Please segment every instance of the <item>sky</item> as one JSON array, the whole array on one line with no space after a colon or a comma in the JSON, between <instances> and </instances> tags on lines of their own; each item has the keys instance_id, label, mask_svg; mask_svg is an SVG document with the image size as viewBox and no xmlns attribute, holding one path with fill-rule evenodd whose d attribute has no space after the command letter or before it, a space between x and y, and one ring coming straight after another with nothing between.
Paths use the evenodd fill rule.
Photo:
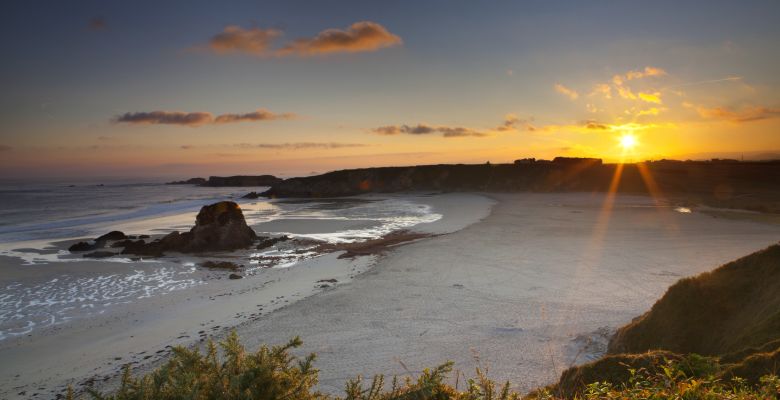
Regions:
<instances>
[{"instance_id":1,"label":"sky","mask_svg":"<svg viewBox=\"0 0 780 400\"><path fill-rule=\"evenodd\" d=\"M725 157L765 158L780 155L780 2L774 1L355 1L32 1L5 3L0 18L0 178L51 177L182 177L236 174L306 175L344 168L442 163L501 163L524 157L587 156L609 161ZM628 135L636 145L624 146Z\"/></svg>"}]
</instances>

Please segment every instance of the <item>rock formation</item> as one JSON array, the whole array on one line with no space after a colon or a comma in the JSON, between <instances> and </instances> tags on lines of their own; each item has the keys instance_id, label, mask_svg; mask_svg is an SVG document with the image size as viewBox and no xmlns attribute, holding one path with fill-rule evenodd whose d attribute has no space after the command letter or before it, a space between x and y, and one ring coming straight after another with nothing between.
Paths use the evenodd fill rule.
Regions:
<instances>
[{"instance_id":1,"label":"rock formation","mask_svg":"<svg viewBox=\"0 0 780 400\"><path fill-rule=\"evenodd\" d=\"M181 233L176 231L150 243L136 241L128 244L121 253L154 256L159 256L168 251L187 253L193 253L215 251L227 251L249 247L257 238L255 232L247 225L240 207L235 202L224 201L202 207L196 218L195 226L188 232Z\"/></svg>"}]
</instances>

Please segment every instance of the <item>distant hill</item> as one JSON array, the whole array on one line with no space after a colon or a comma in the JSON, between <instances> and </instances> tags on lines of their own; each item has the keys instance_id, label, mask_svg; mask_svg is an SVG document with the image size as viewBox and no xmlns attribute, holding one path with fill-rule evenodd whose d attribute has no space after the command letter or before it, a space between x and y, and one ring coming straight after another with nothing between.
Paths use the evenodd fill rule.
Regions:
<instances>
[{"instance_id":1,"label":"distant hill","mask_svg":"<svg viewBox=\"0 0 780 400\"><path fill-rule=\"evenodd\" d=\"M166 183L170 185L189 184L210 187L259 187L270 186L282 182L283 180L272 175L261 175L257 176L233 176L225 177L211 176L207 179L201 178L193 178L182 181L177 181Z\"/></svg>"},{"instance_id":2,"label":"distant hill","mask_svg":"<svg viewBox=\"0 0 780 400\"><path fill-rule=\"evenodd\" d=\"M768 212L780 212L780 161L754 162L740 162L735 160L691 161L686 162L666 160L639 164L604 164L598 159L557 158L552 161L524 159L512 164L483 164L475 165L453 164L355 169L335 171L320 175L287 179L273 185L263 195L269 197L340 197L372 192L431 191L546 192L604 192L608 190L617 170L622 168L622 175L616 190L622 193L648 194L651 190L690 204L704 204L715 207L734 208ZM649 185L643 175L644 170L650 178Z\"/></svg>"}]
</instances>

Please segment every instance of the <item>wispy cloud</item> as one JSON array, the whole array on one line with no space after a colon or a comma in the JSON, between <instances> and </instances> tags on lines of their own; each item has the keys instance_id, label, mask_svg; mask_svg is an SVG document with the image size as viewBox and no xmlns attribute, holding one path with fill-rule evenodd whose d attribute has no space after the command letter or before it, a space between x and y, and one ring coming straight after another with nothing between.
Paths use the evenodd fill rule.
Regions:
<instances>
[{"instance_id":1,"label":"wispy cloud","mask_svg":"<svg viewBox=\"0 0 780 400\"><path fill-rule=\"evenodd\" d=\"M274 113L268 110L263 109L259 109L251 113L237 114L232 113L219 115L215 117L212 113L208 112L155 111L147 112L129 112L118 116L113 119L113 123L146 124L158 124L179 125L192 127L196 127L213 123L218 124L242 122L250 121L251 122L294 119L296 115L292 113Z\"/></svg>"},{"instance_id":2,"label":"wispy cloud","mask_svg":"<svg viewBox=\"0 0 780 400\"><path fill-rule=\"evenodd\" d=\"M391 33L383 26L377 23L368 21L361 21L353 24L345 30L335 29L328 29L321 32L312 38L304 38L298 39L286 45L277 51L276 54L282 56L290 55L307 56L334 53L347 53L375 51L382 48L390 47L402 44L401 37Z\"/></svg>"},{"instance_id":3,"label":"wispy cloud","mask_svg":"<svg viewBox=\"0 0 780 400\"><path fill-rule=\"evenodd\" d=\"M144 124L165 124L190 126L194 127L210 123L214 120L211 113L205 112L189 112L167 111L152 111L150 112L129 112L118 116L114 119L114 123Z\"/></svg>"},{"instance_id":4,"label":"wispy cloud","mask_svg":"<svg viewBox=\"0 0 780 400\"><path fill-rule=\"evenodd\" d=\"M583 124L587 129L594 130L608 130L610 129L609 125L593 120L588 120L583 123Z\"/></svg>"},{"instance_id":5,"label":"wispy cloud","mask_svg":"<svg viewBox=\"0 0 780 400\"><path fill-rule=\"evenodd\" d=\"M222 32L211 38L208 45L209 49L217 53L244 53L258 55L262 55L267 53L271 47L274 39L282 35L280 30L273 29L251 28L245 29L236 25L231 25L224 28Z\"/></svg>"},{"instance_id":6,"label":"wispy cloud","mask_svg":"<svg viewBox=\"0 0 780 400\"><path fill-rule=\"evenodd\" d=\"M700 116L704 118L726 120L739 123L744 122L749 122L763 120L780 117L780 108L775 108L760 106L749 106L736 110L725 107L713 107L695 106L690 104L686 104L687 107L695 109Z\"/></svg>"},{"instance_id":7,"label":"wispy cloud","mask_svg":"<svg viewBox=\"0 0 780 400\"><path fill-rule=\"evenodd\" d=\"M325 142L295 142L293 143L258 143L254 144L248 143L240 143L235 145L235 147L244 148L274 149L279 150L290 150L313 149L334 149L349 148L364 147L368 146L367 144L355 143Z\"/></svg>"},{"instance_id":8,"label":"wispy cloud","mask_svg":"<svg viewBox=\"0 0 780 400\"><path fill-rule=\"evenodd\" d=\"M250 121L286 120L293 119L296 117L294 113L285 113L277 114L264 109L260 109L254 112L242 114L223 114L216 117L214 123L228 123Z\"/></svg>"},{"instance_id":9,"label":"wispy cloud","mask_svg":"<svg viewBox=\"0 0 780 400\"><path fill-rule=\"evenodd\" d=\"M339 53L371 52L384 48L400 45L404 42L399 36L389 32L383 25L369 21L361 21L354 23L345 29L325 29L313 37L296 39L276 48L273 43L284 34L281 30L271 28L265 29L256 27L252 28L245 28L235 25L226 26L223 31L213 37L205 47L216 54L239 53L261 56L281 57L292 56L299 56L303 57Z\"/></svg>"},{"instance_id":10,"label":"wispy cloud","mask_svg":"<svg viewBox=\"0 0 780 400\"><path fill-rule=\"evenodd\" d=\"M518 129L522 129L528 131L534 131L538 129L528 120L524 119L520 119L516 114L511 113L506 115L503 123L495 128L496 131L501 132L514 131Z\"/></svg>"},{"instance_id":11,"label":"wispy cloud","mask_svg":"<svg viewBox=\"0 0 780 400\"><path fill-rule=\"evenodd\" d=\"M435 126L424 124L411 125L403 125L392 125L379 127L372 130L375 133L383 135L396 135L400 134L419 135L423 135L439 133L444 137L448 138L459 137L465 137L469 136L474 137L484 137L489 135L487 133L464 127Z\"/></svg>"},{"instance_id":12,"label":"wispy cloud","mask_svg":"<svg viewBox=\"0 0 780 400\"><path fill-rule=\"evenodd\" d=\"M661 92L648 93L640 92L638 95L640 99L646 102L654 103L657 104L662 104L661 96Z\"/></svg>"},{"instance_id":13,"label":"wispy cloud","mask_svg":"<svg viewBox=\"0 0 780 400\"><path fill-rule=\"evenodd\" d=\"M554 89L559 93L567 97L571 100L576 100L579 96L578 92L563 85L559 83L554 84Z\"/></svg>"}]
</instances>

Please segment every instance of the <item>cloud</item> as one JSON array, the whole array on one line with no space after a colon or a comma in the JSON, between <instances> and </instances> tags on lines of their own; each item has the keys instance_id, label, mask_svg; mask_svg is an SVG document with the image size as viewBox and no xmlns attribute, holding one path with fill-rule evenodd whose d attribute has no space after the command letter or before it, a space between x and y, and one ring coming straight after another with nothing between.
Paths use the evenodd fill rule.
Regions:
<instances>
[{"instance_id":1,"label":"cloud","mask_svg":"<svg viewBox=\"0 0 780 400\"><path fill-rule=\"evenodd\" d=\"M182 145L181 144L180 149L184 150L188 150L194 148L194 146L190 145Z\"/></svg>"},{"instance_id":2,"label":"cloud","mask_svg":"<svg viewBox=\"0 0 780 400\"><path fill-rule=\"evenodd\" d=\"M734 110L724 107L719 107L709 108L702 106L696 106L686 103L685 107L694 108L701 117L711 119L720 119L735 122L749 122L774 118L780 117L780 108L774 108L759 106L754 106L744 107L738 110Z\"/></svg>"},{"instance_id":3,"label":"cloud","mask_svg":"<svg viewBox=\"0 0 780 400\"><path fill-rule=\"evenodd\" d=\"M588 120L583 123L583 124L587 129L596 130L608 130L611 128L607 125L593 120Z\"/></svg>"},{"instance_id":4,"label":"cloud","mask_svg":"<svg viewBox=\"0 0 780 400\"><path fill-rule=\"evenodd\" d=\"M297 142L293 143L261 143L257 144L243 143L236 144L235 147L246 148L274 149L283 150L317 149L335 149L346 148L365 147L369 145L358 143L321 142Z\"/></svg>"},{"instance_id":5,"label":"cloud","mask_svg":"<svg viewBox=\"0 0 780 400\"><path fill-rule=\"evenodd\" d=\"M153 111L151 112L140 112L126 113L115 118L115 123L146 124L165 124L191 126L198 126L210 123L214 120L211 113L205 112L185 112Z\"/></svg>"},{"instance_id":6,"label":"cloud","mask_svg":"<svg viewBox=\"0 0 780 400\"><path fill-rule=\"evenodd\" d=\"M254 112L242 114L224 114L217 116L214 122L217 123L229 123L249 121L285 120L294 119L296 116L292 113L288 113L276 114L270 111L263 109L259 109Z\"/></svg>"},{"instance_id":7,"label":"cloud","mask_svg":"<svg viewBox=\"0 0 780 400\"><path fill-rule=\"evenodd\" d=\"M95 17L91 19L90 19L88 23L88 28L93 31L101 31L106 29L107 25L105 19L101 17Z\"/></svg>"},{"instance_id":8,"label":"cloud","mask_svg":"<svg viewBox=\"0 0 780 400\"><path fill-rule=\"evenodd\" d=\"M651 115L656 116L654 115L659 115L661 112L666 110L665 108L661 109L654 107L644 110L640 110L636 115L636 116Z\"/></svg>"},{"instance_id":9,"label":"cloud","mask_svg":"<svg viewBox=\"0 0 780 400\"><path fill-rule=\"evenodd\" d=\"M125 113L114 118L113 122L118 123L141 124L159 124L180 125L192 127L196 127L208 124L221 124L252 121L251 122L295 119L296 115L292 113L274 113L268 110L263 109L259 109L253 112L241 114L231 113L219 115L215 117L209 112L158 111Z\"/></svg>"},{"instance_id":10,"label":"cloud","mask_svg":"<svg viewBox=\"0 0 780 400\"><path fill-rule=\"evenodd\" d=\"M210 40L208 45L211 50L217 53L244 53L256 55L262 55L269 51L275 38L282 35L281 31L274 29L251 28L247 29L235 25L231 25L224 28L223 32L216 35Z\"/></svg>"},{"instance_id":11,"label":"cloud","mask_svg":"<svg viewBox=\"0 0 780 400\"><path fill-rule=\"evenodd\" d=\"M589 96L600 95L607 99L611 99L612 97L612 90L610 85L608 84L596 84L593 89L589 95Z\"/></svg>"},{"instance_id":12,"label":"cloud","mask_svg":"<svg viewBox=\"0 0 780 400\"><path fill-rule=\"evenodd\" d=\"M345 30L335 29L328 29L321 32L314 37L298 39L284 46L276 52L279 56L293 55L306 56L335 53L343 53L368 52L402 44L402 39L398 36L389 32L385 27L377 23L368 21L361 21L353 24Z\"/></svg>"},{"instance_id":13,"label":"cloud","mask_svg":"<svg viewBox=\"0 0 780 400\"><path fill-rule=\"evenodd\" d=\"M372 52L384 48L400 45L404 42L400 37L390 32L383 25L369 21L362 21L351 24L347 29L325 29L313 37L296 39L278 48L274 48L274 42L284 34L280 29L245 28L235 25L228 26L220 33L212 37L206 47L210 51L220 54L235 53L241 53L260 56L274 56L278 57L293 56L310 56L340 53Z\"/></svg>"},{"instance_id":14,"label":"cloud","mask_svg":"<svg viewBox=\"0 0 780 400\"><path fill-rule=\"evenodd\" d=\"M494 129L500 132L513 131L518 129L518 127L524 130L529 131L534 131L538 129L527 120L518 118L517 115L511 113L506 115L503 123Z\"/></svg>"},{"instance_id":15,"label":"cloud","mask_svg":"<svg viewBox=\"0 0 780 400\"><path fill-rule=\"evenodd\" d=\"M425 124L418 124L414 126L407 125L396 125L384 126L373 129L373 132L382 135L395 135L399 134L422 135L440 133L446 138L471 136L474 137L481 137L488 136L487 134L470 128L460 127L438 126L433 126Z\"/></svg>"},{"instance_id":16,"label":"cloud","mask_svg":"<svg viewBox=\"0 0 780 400\"><path fill-rule=\"evenodd\" d=\"M646 102L648 102L658 104L662 104L661 96L661 92L647 93L640 92L638 95L640 99Z\"/></svg>"},{"instance_id":17,"label":"cloud","mask_svg":"<svg viewBox=\"0 0 780 400\"><path fill-rule=\"evenodd\" d=\"M5 145L0 145L0 152L4 152L11 151L13 148L11 146Z\"/></svg>"},{"instance_id":18,"label":"cloud","mask_svg":"<svg viewBox=\"0 0 780 400\"><path fill-rule=\"evenodd\" d=\"M510 131L516 129L516 124L520 121L518 117L514 114L510 113L505 116L505 120L502 124L495 128L495 130L500 131Z\"/></svg>"},{"instance_id":19,"label":"cloud","mask_svg":"<svg viewBox=\"0 0 780 400\"><path fill-rule=\"evenodd\" d=\"M569 88L559 83L555 83L554 87L557 92L566 96L571 100L576 100L579 96L579 94L574 90Z\"/></svg>"},{"instance_id":20,"label":"cloud","mask_svg":"<svg viewBox=\"0 0 780 400\"><path fill-rule=\"evenodd\" d=\"M667 74L666 71L660 68L650 66L646 66L643 71L637 71L635 70L627 72L625 76L627 80L640 79L640 78L656 76L662 76Z\"/></svg>"},{"instance_id":21,"label":"cloud","mask_svg":"<svg viewBox=\"0 0 780 400\"><path fill-rule=\"evenodd\" d=\"M612 77L611 82L595 84L590 96L600 95L607 99L611 99L613 90L623 99L636 100L641 100L658 104L661 104L660 92L648 93L643 93L635 94L627 85L628 81L649 77L662 76L668 74L662 68L647 66L641 70L631 70L623 74L617 74Z\"/></svg>"}]
</instances>

